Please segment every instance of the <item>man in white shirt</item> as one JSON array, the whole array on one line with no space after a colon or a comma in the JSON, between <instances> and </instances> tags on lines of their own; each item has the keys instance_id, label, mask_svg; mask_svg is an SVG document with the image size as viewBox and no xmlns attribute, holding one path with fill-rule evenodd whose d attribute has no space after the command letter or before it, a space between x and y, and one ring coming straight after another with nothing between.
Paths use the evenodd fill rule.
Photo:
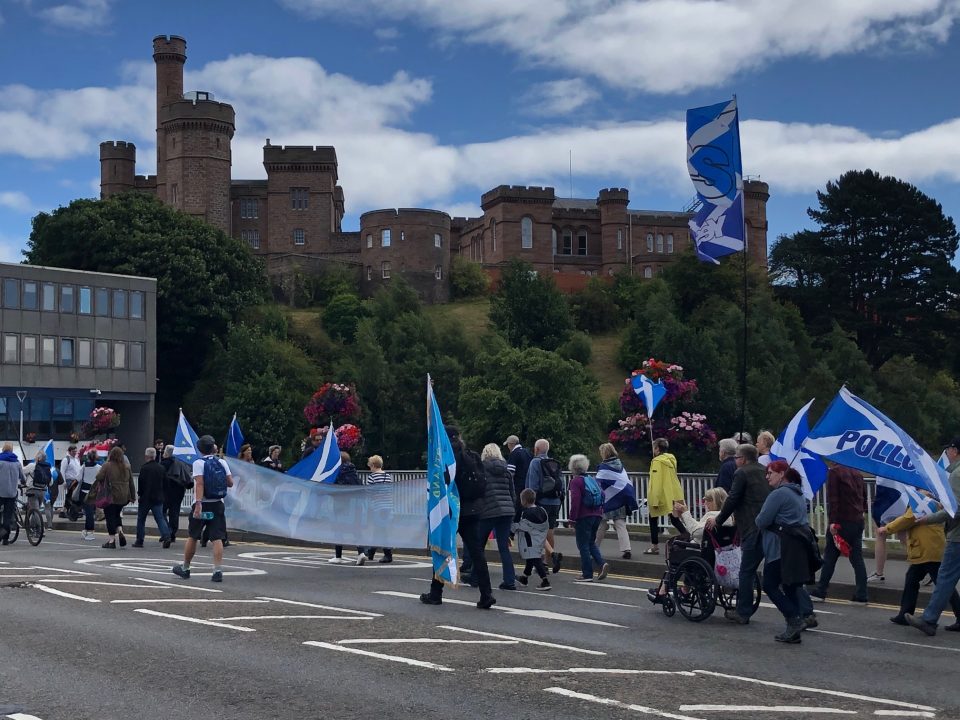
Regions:
<instances>
[{"instance_id":1,"label":"man in white shirt","mask_svg":"<svg viewBox=\"0 0 960 720\"><path fill-rule=\"evenodd\" d=\"M77 457L77 447L74 445L70 445L67 450L67 454L61 461L59 470L61 479L63 480L65 491L65 498L70 499L74 484L80 480L82 465ZM65 501L65 508L67 504Z\"/></svg>"}]
</instances>

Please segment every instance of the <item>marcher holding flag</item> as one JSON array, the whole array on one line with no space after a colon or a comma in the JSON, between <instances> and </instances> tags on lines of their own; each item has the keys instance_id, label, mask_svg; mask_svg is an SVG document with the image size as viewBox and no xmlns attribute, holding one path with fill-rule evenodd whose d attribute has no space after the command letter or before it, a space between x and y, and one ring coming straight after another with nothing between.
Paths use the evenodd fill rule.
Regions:
<instances>
[{"instance_id":1,"label":"marcher holding flag","mask_svg":"<svg viewBox=\"0 0 960 720\"><path fill-rule=\"evenodd\" d=\"M244 444L244 437L238 422L236 412L234 414L228 429L228 433L225 444L225 454L229 457L240 457L240 449Z\"/></svg>"}]
</instances>

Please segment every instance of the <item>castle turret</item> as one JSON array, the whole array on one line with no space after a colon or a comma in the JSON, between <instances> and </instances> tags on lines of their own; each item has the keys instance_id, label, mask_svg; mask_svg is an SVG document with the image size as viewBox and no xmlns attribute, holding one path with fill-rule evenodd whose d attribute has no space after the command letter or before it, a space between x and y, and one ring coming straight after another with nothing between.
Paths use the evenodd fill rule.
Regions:
<instances>
[{"instance_id":1,"label":"castle turret","mask_svg":"<svg viewBox=\"0 0 960 720\"><path fill-rule=\"evenodd\" d=\"M168 202L165 172L166 160L165 145L163 141L160 118L162 109L174 102L182 100L184 89L184 65L186 61L186 39L175 35L158 35L153 40L153 56L156 68L157 156L157 194L162 201Z\"/></svg>"},{"instance_id":2,"label":"castle turret","mask_svg":"<svg viewBox=\"0 0 960 720\"><path fill-rule=\"evenodd\" d=\"M627 236L629 230L628 215L629 193L626 188L611 188L600 190L597 202L600 212L602 269L603 275L611 275L625 268L627 264L628 241Z\"/></svg>"},{"instance_id":3,"label":"castle turret","mask_svg":"<svg viewBox=\"0 0 960 720\"><path fill-rule=\"evenodd\" d=\"M136 150L134 143L122 141L107 141L100 144L100 160L101 164L100 197L103 198L134 189L135 185L135 172Z\"/></svg>"},{"instance_id":4,"label":"castle turret","mask_svg":"<svg viewBox=\"0 0 960 720\"><path fill-rule=\"evenodd\" d=\"M768 227L766 207L769 196L769 187L767 183L756 180L745 180L744 185L744 213L746 228L748 253L750 258L759 265L763 267L767 267L767 237Z\"/></svg>"}]
</instances>

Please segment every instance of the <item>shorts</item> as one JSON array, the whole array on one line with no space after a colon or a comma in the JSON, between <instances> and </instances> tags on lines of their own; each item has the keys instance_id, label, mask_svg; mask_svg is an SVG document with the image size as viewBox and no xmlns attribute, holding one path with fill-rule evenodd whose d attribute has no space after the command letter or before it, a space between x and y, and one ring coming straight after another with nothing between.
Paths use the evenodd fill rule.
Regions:
<instances>
[{"instance_id":1,"label":"shorts","mask_svg":"<svg viewBox=\"0 0 960 720\"><path fill-rule=\"evenodd\" d=\"M214 516L209 520L193 517L192 510L189 518L188 535L191 539L199 541L206 527L209 541L225 540L227 535L224 505L222 502L202 503L202 512L212 512Z\"/></svg>"},{"instance_id":2,"label":"shorts","mask_svg":"<svg viewBox=\"0 0 960 720\"><path fill-rule=\"evenodd\" d=\"M556 529L559 525L559 520L558 520L561 507L560 505L545 505L541 505L547 514L548 518L548 529Z\"/></svg>"}]
</instances>

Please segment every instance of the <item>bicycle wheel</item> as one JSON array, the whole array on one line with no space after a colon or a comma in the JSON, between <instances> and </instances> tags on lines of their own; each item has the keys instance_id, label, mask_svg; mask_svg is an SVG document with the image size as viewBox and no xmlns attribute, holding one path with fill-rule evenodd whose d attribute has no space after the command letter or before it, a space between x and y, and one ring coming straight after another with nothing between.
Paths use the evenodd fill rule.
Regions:
<instances>
[{"instance_id":1,"label":"bicycle wheel","mask_svg":"<svg viewBox=\"0 0 960 720\"><path fill-rule=\"evenodd\" d=\"M37 546L42 540L44 533L44 528L43 519L41 514L37 509L32 509L27 512L25 526L28 542L33 546Z\"/></svg>"},{"instance_id":2,"label":"bicycle wheel","mask_svg":"<svg viewBox=\"0 0 960 720\"><path fill-rule=\"evenodd\" d=\"M13 544L18 538L22 521L20 510L17 509L12 520L12 526L6 541L8 545Z\"/></svg>"}]
</instances>

